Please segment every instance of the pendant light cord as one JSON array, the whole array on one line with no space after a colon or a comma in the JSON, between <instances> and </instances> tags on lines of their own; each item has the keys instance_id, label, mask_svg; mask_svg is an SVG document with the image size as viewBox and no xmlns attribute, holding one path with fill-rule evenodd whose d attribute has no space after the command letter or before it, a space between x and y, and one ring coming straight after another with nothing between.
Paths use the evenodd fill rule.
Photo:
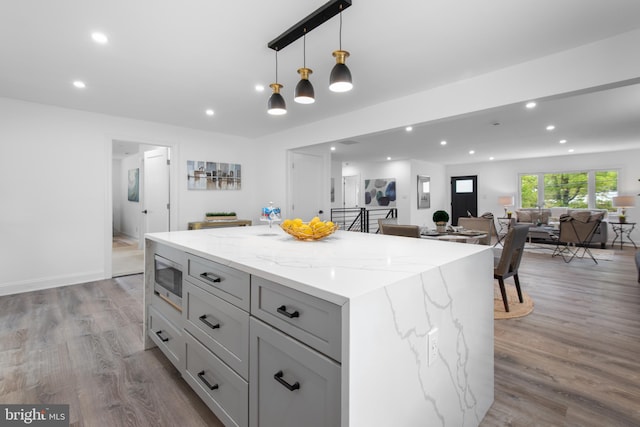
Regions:
<instances>
[{"instance_id":1,"label":"pendant light cord","mask_svg":"<svg viewBox=\"0 0 640 427\"><path fill-rule=\"evenodd\" d=\"M307 32L305 27L303 37L303 67L306 68L306 32Z\"/></svg>"},{"instance_id":2,"label":"pendant light cord","mask_svg":"<svg viewBox=\"0 0 640 427\"><path fill-rule=\"evenodd\" d=\"M339 49L342 50L341 42L342 34L342 5L340 5L340 11L339 16L340 20L339 31Z\"/></svg>"},{"instance_id":3,"label":"pendant light cord","mask_svg":"<svg viewBox=\"0 0 640 427\"><path fill-rule=\"evenodd\" d=\"M275 78L275 83L278 83L278 50L276 47L275 52L275 63L276 67L275 74L276 80Z\"/></svg>"}]
</instances>

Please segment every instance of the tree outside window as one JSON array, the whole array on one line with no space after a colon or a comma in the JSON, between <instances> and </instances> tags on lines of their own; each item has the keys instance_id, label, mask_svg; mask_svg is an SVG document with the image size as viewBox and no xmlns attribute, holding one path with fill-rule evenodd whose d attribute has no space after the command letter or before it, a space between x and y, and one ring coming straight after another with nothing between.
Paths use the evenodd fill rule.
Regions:
<instances>
[{"instance_id":1,"label":"tree outside window","mask_svg":"<svg viewBox=\"0 0 640 427\"><path fill-rule=\"evenodd\" d=\"M618 194L618 171L583 171L575 172L528 174L520 176L520 193L521 207L528 208L542 207L547 208L555 207L605 209L612 211L617 210L612 205L612 198Z\"/></svg>"}]
</instances>

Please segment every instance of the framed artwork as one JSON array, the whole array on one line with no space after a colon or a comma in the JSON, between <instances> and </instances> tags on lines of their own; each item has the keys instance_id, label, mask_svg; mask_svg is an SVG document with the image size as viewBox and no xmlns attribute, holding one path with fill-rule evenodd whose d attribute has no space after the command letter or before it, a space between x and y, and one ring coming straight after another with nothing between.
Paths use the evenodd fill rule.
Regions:
<instances>
[{"instance_id":1,"label":"framed artwork","mask_svg":"<svg viewBox=\"0 0 640 427\"><path fill-rule=\"evenodd\" d=\"M371 206L396 207L396 182L395 178L384 178L382 179L366 179L364 182L364 186L365 206Z\"/></svg>"},{"instance_id":2,"label":"framed artwork","mask_svg":"<svg viewBox=\"0 0 640 427\"><path fill-rule=\"evenodd\" d=\"M128 201L139 202L139 168L137 168L128 170Z\"/></svg>"},{"instance_id":3,"label":"framed artwork","mask_svg":"<svg viewBox=\"0 0 640 427\"><path fill-rule=\"evenodd\" d=\"M417 175L417 209L425 209L430 208L430 177L422 175Z\"/></svg>"},{"instance_id":4,"label":"framed artwork","mask_svg":"<svg viewBox=\"0 0 640 427\"><path fill-rule=\"evenodd\" d=\"M187 186L188 190L241 190L241 185L242 169L240 164L236 164L204 161L187 161Z\"/></svg>"}]
</instances>

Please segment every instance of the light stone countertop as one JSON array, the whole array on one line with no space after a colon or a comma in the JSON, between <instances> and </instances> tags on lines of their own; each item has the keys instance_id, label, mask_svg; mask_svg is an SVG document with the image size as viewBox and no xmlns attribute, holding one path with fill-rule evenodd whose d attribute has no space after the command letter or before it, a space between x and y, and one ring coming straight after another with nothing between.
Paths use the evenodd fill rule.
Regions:
<instances>
[{"instance_id":1,"label":"light stone countertop","mask_svg":"<svg viewBox=\"0 0 640 427\"><path fill-rule=\"evenodd\" d=\"M267 279L340 305L350 300L476 253L491 250L486 246L352 232L339 231L321 241L298 241L275 225L271 228L265 225L258 226L152 233L145 235L148 239L169 245L187 252Z\"/></svg>"}]
</instances>

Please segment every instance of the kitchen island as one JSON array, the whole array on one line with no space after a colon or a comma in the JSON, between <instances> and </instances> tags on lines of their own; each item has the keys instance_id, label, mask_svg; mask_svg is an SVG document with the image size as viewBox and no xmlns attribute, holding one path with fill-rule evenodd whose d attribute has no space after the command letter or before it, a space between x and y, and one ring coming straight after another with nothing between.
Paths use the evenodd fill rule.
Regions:
<instances>
[{"instance_id":1,"label":"kitchen island","mask_svg":"<svg viewBox=\"0 0 640 427\"><path fill-rule=\"evenodd\" d=\"M261 226L147 234L145 264L145 348L159 345L181 374L225 425L359 427L384 426L477 426L493 402L494 385L493 332L493 254L486 246L340 231L318 242L297 241L278 228ZM154 258L156 254L176 257L183 270L182 312L170 309L154 290Z\"/></svg>"}]
</instances>

